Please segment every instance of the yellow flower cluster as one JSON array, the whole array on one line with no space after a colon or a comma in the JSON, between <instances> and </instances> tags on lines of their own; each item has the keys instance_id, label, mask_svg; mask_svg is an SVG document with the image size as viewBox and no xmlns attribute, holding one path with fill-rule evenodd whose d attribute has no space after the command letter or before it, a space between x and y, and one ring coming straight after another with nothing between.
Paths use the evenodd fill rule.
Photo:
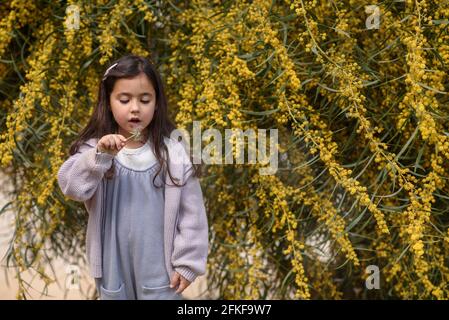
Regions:
<instances>
[{"instance_id":1,"label":"yellow flower cluster","mask_svg":"<svg viewBox=\"0 0 449 320\"><path fill-rule=\"evenodd\" d=\"M12 0L9 4L9 9L3 9L5 13L8 13L3 17L0 16L1 20L0 21L0 58L2 58L4 54L5 50L9 44L13 36L13 29L15 28L19 29L25 25L30 22L30 21L36 13L36 6L33 1L19 0Z\"/></svg>"},{"instance_id":2,"label":"yellow flower cluster","mask_svg":"<svg viewBox=\"0 0 449 320\"><path fill-rule=\"evenodd\" d=\"M137 7L139 11L145 14L144 19L149 23L153 23L157 21L157 19L153 13L151 9L148 5L144 0L137 0L133 2Z\"/></svg>"},{"instance_id":3,"label":"yellow flower cluster","mask_svg":"<svg viewBox=\"0 0 449 320\"><path fill-rule=\"evenodd\" d=\"M271 230L274 234L277 230L285 232L288 246L281 252L286 255L292 255L290 260L295 276L295 282L297 286L297 290L295 294L295 298L306 299L310 299L310 294L308 286L308 280L302 264L302 253L304 246L300 241L296 240L297 236L297 222L294 214L292 213L286 200L293 192L292 188L285 188L282 183L274 176L261 176L255 175L251 181L260 185L260 189L256 191L260 204L258 205L266 206L265 215L269 214L269 206L272 206L271 210L274 214L275 220L274 224ZM269 190L264 190L264 186L270 186ZM269 199L266 198L265 193L269 193Z\"/></svg>"},{"instance_id":4,"label":"yellow flower cluster","mask_svg":"<svg viewBox=\"0 0 449 320\"><path fill-rule=\"evenodd\" d=\"M114 8L110 12L103 14L100 18L99 27L101 31L101 35L99 36L100 46L100 51L102 55L100 59L100 64L105 64L112 57L114 48L118 45L118 37L120 34L121 21L133 13L133 11L130 7L131 1L129 0L120 0L112 7Z\"/></svg>"},{"instance_id":5,"label":"yellow flower cluster","mask_svg":"<svg viewBox=\"0 0 449 320\"><path fill-rule=\"evenodd\" d=\"M33 107L35 103L43 98L41 83L45 76L45 72L41 71L46 69L56 42L55 35L52 35L53 26L50 24L44 24L37 32L38 35L48 34L46 41L39 45L33 53L29 63L30 69L24 77L29 81L25 85L21 86L21 96L14 103L12 111L7 117L6 126L8 131L3 133L0 142L0 154L2 155L1 162L2 166L6 166L11 163L13 157L12 155L16 140L21 141L21 132L25 131L27 127L26 121L31 119L33 115Z\"/></svg>"},{"instance_id":6,"label":"yellow flower cluster","mask_svg":"<svg viewBox=\"0 0 449 320\"><path fill-rule=\"evenodd\" d=\"M440 289L434 286L428 278L428 273L430 269L429 263L424 259L425 249L423 237L430 223L432 203L436 202L434 192L438 189L442 189L445 184L445 180L441 178L445 173L442 164L445 160L441 157L441 153L447 157L447 152L443 145L447 140L447 136L438 133L437 123L431 113L426 111L426 106L430 106L437 110L439 104L435 96L435 90L444 90L442 79L444 75L440 72L426 75L426 61L422 48L429 45L422 33L419 20L415 17L410 19L410 23L416 33L412 36L404 33L402 40L409 50L406 59L409 69L405 81L407 85L407 91L402 102L402 108L413 109L418 120L418 127L423 140L436 147L430 157L430 166L432 171L422 180L422 186L416 190L411 198L411 203L406 212L409 218L409 224L406 230L411 242L411 248L415 258L415 266L416 272L428 292L440 299L442 293ZM416 11L426 10L426 2L418 2Z\"/></svg>"}]
</instances>

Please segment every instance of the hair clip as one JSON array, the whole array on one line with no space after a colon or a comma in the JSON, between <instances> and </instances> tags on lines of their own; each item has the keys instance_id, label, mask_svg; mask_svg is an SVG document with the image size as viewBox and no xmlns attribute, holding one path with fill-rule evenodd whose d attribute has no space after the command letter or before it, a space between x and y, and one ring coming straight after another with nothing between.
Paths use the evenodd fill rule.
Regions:
<instances>
[{"instance_id":1,"label":"hair clip","mask_svg":"<svg viewBox=\"0 0 449 320\"><path fill-rule=\"evenodd\" d=\"M116 63L114 64L107 69L104 75L103 80L103 82L106 78L110 70L115 67L118 63Z\"/></svg>"}]
</instances>

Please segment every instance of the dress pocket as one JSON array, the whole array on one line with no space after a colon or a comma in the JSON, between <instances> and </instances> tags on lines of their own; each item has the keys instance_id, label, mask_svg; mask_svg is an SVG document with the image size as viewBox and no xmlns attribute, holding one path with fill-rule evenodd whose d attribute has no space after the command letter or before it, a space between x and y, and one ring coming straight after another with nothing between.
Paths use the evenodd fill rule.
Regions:
<instances>
[{"instance_id":1,"label":"dress pocket","mask_svg":"<svg viewBox=\"0 0 449 320\"><path fill-rule=\"evenodd\" d=\"M124 288L124 284L122 283L119 288L118 290L112 290L104 288L102 284L100 287L100 292L101 294L100 299L103 300L126 300L126 296Z\"/></svg>"},{"instance_id":2,"label":"dress pocket","mask_svg":"<svg viewBox=\"0 0 449 320\"><path fill-rule=\"evenodd\" d=\"M166 285L157 287L152 287L142 286L142 298L145 300L183 300L182 294L176 293L176 288L170 288L169 284Z\"/></svg>"}]
</instances>

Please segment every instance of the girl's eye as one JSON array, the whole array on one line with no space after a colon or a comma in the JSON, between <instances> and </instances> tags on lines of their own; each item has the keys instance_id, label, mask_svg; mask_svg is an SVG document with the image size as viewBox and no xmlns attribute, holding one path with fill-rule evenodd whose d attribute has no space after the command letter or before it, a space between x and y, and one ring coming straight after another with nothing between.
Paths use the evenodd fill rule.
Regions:
<instances>
[{"instance_id":1,"label":"girl's eye","mask_svg":"<svg viewBox=\"0 0 449 320\"><path fill-rule=\"evenodd\" d=\"M125 100L120 100L121 103L124 104L128 103L129 101L130 100L123 101ZM150 102L151 101L140 101L145 104L146 104Z\"/></svg>"}]
</instances>

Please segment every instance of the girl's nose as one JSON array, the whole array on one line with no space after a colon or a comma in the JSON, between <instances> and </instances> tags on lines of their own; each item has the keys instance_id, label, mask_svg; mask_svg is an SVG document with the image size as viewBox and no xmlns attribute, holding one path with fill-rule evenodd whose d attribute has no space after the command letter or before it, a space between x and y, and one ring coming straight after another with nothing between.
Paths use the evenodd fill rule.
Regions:
<instances>
[{"instance_id":1,"label":"girl's nose","mask_svg":"<svg viewBox=\"0 0 449 320\"><path fill-rule=\"evenodd\" d=\"M131 106L130 107L132 112L140 111L139 110L138 103L134 100L131 102Z\"/></svg>"}]
</instances>

